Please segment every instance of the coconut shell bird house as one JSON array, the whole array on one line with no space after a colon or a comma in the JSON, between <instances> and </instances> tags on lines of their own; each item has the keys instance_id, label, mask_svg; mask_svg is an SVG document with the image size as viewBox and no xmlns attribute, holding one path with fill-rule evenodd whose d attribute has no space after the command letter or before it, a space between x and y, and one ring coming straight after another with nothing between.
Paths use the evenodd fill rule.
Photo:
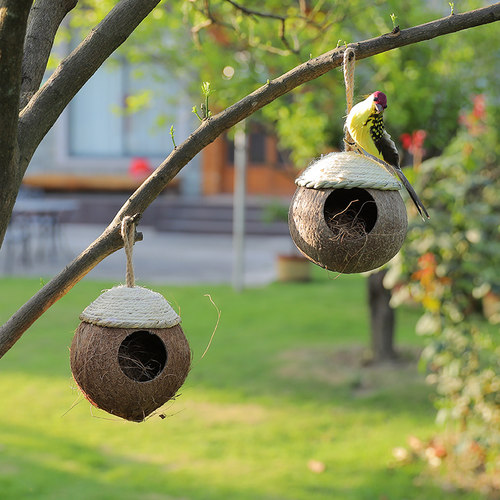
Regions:
<instances>
[{"instance_id":1,"label":"coconut shell bird house","mask_svg":"<svg viewBox=\"0 0 500 500\"><path fill-rule=\"evenodd\" d=\"M290 234L299 251L315 264L332 271L343 273L358 273L373 270L388 262L400 249L404 241L408 224L405 204L398 191L402 188L401 183L384 167L385 163L374 156L351 150L352 141L347 132L346 141L347 151L330 153L313 162L295 181L298 187L291 201L288 218ZM346 86L347 110L351 111L353 99L354 50L348 47L344 53L344 74Z\"/></svg>"},{"instance_id":2,"label":"coconut shell bird house","mask_svg":"<svg viewBox=\"0 0 500 500\"><path fill-rule=\"evenodd\" d=\"M401 186L399 181L381 167L377 162L366 156L352 152L331 153L321 158L308 167L296 181L298 187L292 199L289 211L289 227L292 240L303 255L316 264L328 270L344 273L358 273L376 269L390 260L400 249L404 241L408 223L405 204L399 193Z\"/></svg>"},{"instance_id":3,"label":"coconut shell bird house","mask_svg":"<svg viewBox=\"0 0 500 500\"><path fill-rule=\"evenodd\" d=\"M73 377L85 397L95 406L109 413L134 422L141 422L155 410L174 397L186 378L190 368L191 354L188 342L180 325L181 319L162 295L146 288L135 286L131 269L131 241L128 235L129 251L127 255L127 286L118 286L104 292L80 314L81 322L76 331L70 349L70 360Z\"/></svg>"}]
</instances>

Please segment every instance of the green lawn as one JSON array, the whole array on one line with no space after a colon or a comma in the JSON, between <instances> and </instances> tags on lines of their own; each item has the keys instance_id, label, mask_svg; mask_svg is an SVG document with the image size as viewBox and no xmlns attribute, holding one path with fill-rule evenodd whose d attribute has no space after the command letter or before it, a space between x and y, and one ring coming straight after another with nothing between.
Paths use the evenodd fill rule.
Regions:
<instances>
[{"instance_id":1,"label":"green lawn","mask_svg":"<svg viewBox=\"0 0 500 500\"><path fill-rule=\"evenodd\" d=\"M473 499L478 496L443 492L420 478L418 465L393 468L392 448L406 444L409 434L425 438L436 432L430 389L424 384L413 363L394 367L360 367L359 356L368 342L364 277L352 276L333 277L316 268L314 282L307 284L277 284L236 294L227 286L157 287L180 312L193 353L193 366L179 398L164 408L165 420L155 416L140 424L125 422L95 409L79 394L70 375L68 349L81 311L104 290L115 283L84 281L44 315L0 362L0 499L74 500L95 499L145 500L216 499L267 500L332 499L346 500ZM0 320L6 320L41 284L35 279L4 279L0 281ZM404 350L415 351L422 341L413 333L418 311L399 310L397 342ZM217 313L206 294L210 295L221 311L221 319L209 352L200 360L215 326ZM312 460L325 464L323 473L313 472L309 466Z\"/></svg>"}]
</instances>

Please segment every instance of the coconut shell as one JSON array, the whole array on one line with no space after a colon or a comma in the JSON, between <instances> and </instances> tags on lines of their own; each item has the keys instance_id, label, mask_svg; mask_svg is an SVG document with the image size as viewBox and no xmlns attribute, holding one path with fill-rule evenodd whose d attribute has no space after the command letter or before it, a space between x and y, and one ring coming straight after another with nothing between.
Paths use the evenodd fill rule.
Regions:
<instances>
[{"instance_id":1,"label":"coconut shell","mask_svg":"<svg viewBox=\"0 0 500 500\"><path fill-rule=\"evenodd\" d=\"M70 359L72 372L75 380L85 397L95 406L130 421L140 422L155 410L174 397L186 378L190 368L191 356L189 345L180 325L169 328L118 328L93 325L82 321L76 331L72 342Z\"/></svg>"},{"instance_id":2,"label":"coconut shell","mask_svg":"<svg viewBox=\"0 0 500 500\"><path fill-rule=\"evenodd\" d=\"M300 186L293 195L289 211L289 228L291 236L299 251L317 265L332 271L343 273L358 273L376 269L390 260L400 249L404 241L408 223L405 205L398 191L369 189L311 189ZM340 233L332 223L337 223L349 212L354 212L353 227L347 227L346 231Z\"/></svg>"}]
</instances>

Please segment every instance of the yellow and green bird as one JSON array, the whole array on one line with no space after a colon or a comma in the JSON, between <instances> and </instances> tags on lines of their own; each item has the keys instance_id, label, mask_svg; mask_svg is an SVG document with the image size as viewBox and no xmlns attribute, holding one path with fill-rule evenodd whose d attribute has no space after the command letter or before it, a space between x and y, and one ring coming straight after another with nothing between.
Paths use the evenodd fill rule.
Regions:
<instances>
[{"instance_id":1,"label":"yellow and green bird","mask_svg":"<svg viewBox=\"0 0 500 500\"><path fill-rule=\"evenodd\" d=\"M352 138L358 146L368 153L384 161L391 166L393 171L404 185L415 205L420 215L429 218L428 213L418 196L409 182L404 175L399 164L399 154L397 149L389 134L385 130L383 119L383 113L387 106L387 96L382 92L376 91L361 102L353 106L347 117L345 126Z\"/></svg>"}]
</instances>

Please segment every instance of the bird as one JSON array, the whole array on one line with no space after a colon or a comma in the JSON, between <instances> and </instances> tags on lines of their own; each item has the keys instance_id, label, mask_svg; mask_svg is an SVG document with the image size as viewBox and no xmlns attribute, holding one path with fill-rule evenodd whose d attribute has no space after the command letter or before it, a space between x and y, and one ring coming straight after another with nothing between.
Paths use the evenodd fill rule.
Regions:
<instances>
[{"instance_id":1,"label":"bird","mask_svg":"<svg viewBox=\"0 0 500 500\"><path fill-rule=\"evenodd\" d=\"M382 91L376 91L368 96L366 99L353 106L346 119L345 128L349 133L356 145L365 152L383 161L389 165L391 172L397 176L404 186L415 205L420 215L423 219L430 217L426 209L420 199L400 168L399 154L394 142L385 129L383 118L384 111L387 107L387 97Z\"/></svg>"}]
</instances>

